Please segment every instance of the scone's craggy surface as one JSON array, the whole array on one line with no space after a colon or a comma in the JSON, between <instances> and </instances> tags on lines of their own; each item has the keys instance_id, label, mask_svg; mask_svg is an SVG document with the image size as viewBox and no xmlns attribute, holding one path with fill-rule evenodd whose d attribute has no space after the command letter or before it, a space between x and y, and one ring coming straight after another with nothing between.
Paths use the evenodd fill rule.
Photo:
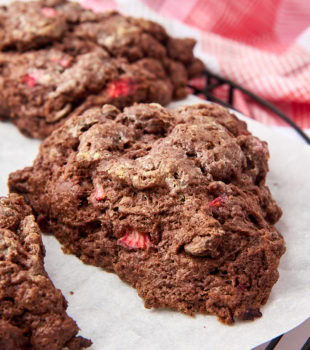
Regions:
<instances>
[{"instance_id":1,"label":"scone's craggy surface","mask_svg":"<svg viewBox=\"0 0 310 350\"><path fill-rule=\"evenodd\" d=\"M73 114L77 114L89 106L101 105L105 103L112 103L120 108L141 101L154 101L164 104L170 102L172 95L172 85L160 63L156 59L146 58L134 63L128 63L126 59L120 58L111 58L105 50L79 40L74 40L69 43L52 48L22 53L0 53L0 65L2 69L0 80L1 93L0 116L9 116L24 134L34 137L43 138L47 136ZM70 52L71 48L75 53Z\"/></svg>"},{"instance_id":2,"label":"scone's craggy surface","mask_svg":"<svg viewBox=\"0 0 310 350\"><path fill-rule=\"evenodd\" d=\"M25 135L42 138L47 136L73 114L79 113L89 105L99 105L110 103L120 108L136 102L156 102L163 105L169 103L172 99L185 97L187 93L186 85L189 79L200 74L203 68L202 62L193 56L194 39L178 39L170 37L160 25L150 21L123 16L116 12L96 13L82 8L79 4L64 0L43 0L32 2L15 2L7 7L0 7L0 119L11 119Z\"/></svg>"},{"instance_id":3,"label":"scone's craggy surface","mask_svg":"<svg viewBox=\"0 0 310 350\"><path fill-rule=\"evenodd\" d=\"M273 225L281 215L281 211L272 198L269 190L265 185L268 154L267 144L249 133L245 124L223 108L215 105L197 105L169 111L156 104L137 104L121 112L111 105L90 109L80 116L73 117L43 142L39 154L32 167L11 174L9 181L10 191L23 194L34 210L42 229L55 234L66 250L76 255L83 261L114 272L134 287L145 301L146 307L168 307L190 314L198 312L216 314L223 322L230 323L237 319L246 320L261 316L260 307L266 302L272 287L277 280L279 259L285 250L283 238Z\"/></svg>"},{"instance_id":4,"label":"scone's craggy surface","mask_svg":"<svg viewBox=\"0 0 310 350\"><path fill-rule=\"evenodd\" d=\"M12 193L9 197L0 197L0 349L11 350L28 349L45 350L62 350L65 346L73 350L77 350L90 346L91 342L81 337L76 337L79 330L76 324L66 313L67 303L60 291L55 288L44 269L43 257L44 251L39 230L31 210L24 202L23 198Z\"/></svg>"}]
</instances>

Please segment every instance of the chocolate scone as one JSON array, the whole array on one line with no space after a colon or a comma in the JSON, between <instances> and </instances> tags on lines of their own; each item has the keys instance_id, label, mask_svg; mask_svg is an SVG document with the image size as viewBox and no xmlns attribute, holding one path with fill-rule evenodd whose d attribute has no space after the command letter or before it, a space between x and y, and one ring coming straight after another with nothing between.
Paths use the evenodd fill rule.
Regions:
<instances>
[{"instance_id":1,"label":"chocolate scone","mask_svg":"<svg viewBox=\"0 0 310 350\"><path fill-rule=\"evenodd\" d=\"M281 209L277 206L265 184L269 157L267 144L249 133L245 124L225 109L213 104L194 105L170 111L156 104L137 104L121 112L112 105L89 109L79 116L72 117L44 141L33 166L11 174L9 180L10 190L23 195L33 208L43 231L53 233L63 245L66 251L75 254L83 261L117 273L119 277L136 288L148 308L168 307L190 314L198 312L216 314L224 323L232 323L235 319L248 320L261 316L260 308L267 300L272 287L277 280L279 259L285 250L283 238L274 226L281 215Z\"/></svg>"},{"instance_id":2,"label":"chocolate scone","mask_svg":"<svg viewBox=\"0 0 310 350\"><path fill-rule=\"evenodd\" d=\"M76 40L70 43L56 47L23 53L0 53L0 67L2 67L0 78L0 116L9 116L24 134L34 137L43 138L47 136L73 114L79 113L89 105L101 105L105 103L112 103L121 108L134 102L153 101L163 104L170 102L173 91L173 87L160 63L156 60L148 58L132 63L123 58L111 58L105 50L92 44Z\"/></svg>"},{"instance_id":3,"label":"chocolate scone","mask_svg":"<svg viewBox=\"0 0 310 350\"><path fill-rule=\"evenodd\" d=\"M7 7L0 7L0 102L0 120L11 119L25 135L42 139L48 135L68 118L91 105L111 103L119 108L130 105L134 102L154 102L165 105L175 98L182 98L186 96L188 79L200 74L203 68L203 63L192 55L195 40L171 38L160 25L150 21L124 16L116 12L98 14L82 8L79 4L64 0L47 0L31 2L15 2Z\"/></svg>"},{"instance_id":4,"label":"chocolate scone","mask_svg":"<svg viewBox=\"0 0 310 350\"><path fill-rule=\"evenodd\" d=\"M0 197L0 349L7 350L35 349L40 350L61 350L65 347L74 350L82 349L90 346L92 342L77 335L79 329L74 321L66 313L67 303L60 290L56 289L45 271L43 259L45 253L39 230L30 207L26 205L22 197L12 193L7 197Z\"/></svg>"}]
</instances>

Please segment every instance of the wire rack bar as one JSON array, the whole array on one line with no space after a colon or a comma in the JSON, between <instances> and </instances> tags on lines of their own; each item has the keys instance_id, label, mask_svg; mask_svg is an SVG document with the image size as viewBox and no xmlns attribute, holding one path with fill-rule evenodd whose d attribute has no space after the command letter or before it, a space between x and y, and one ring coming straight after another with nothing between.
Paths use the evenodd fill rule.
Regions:
<instances>
[{"instance_id":1,"label":"wire rack bar","mask_svg":"<svg viewBox=\"0 0 310 350\"><path fill-rule=\"evenodd\" d=\"M271 350L275 349L275 348L280 341L283 335L281 335L271 340L265 349L266 350Z\"/></svg>"},{"instance_id":2,"label":"wire rack bar","mask_svg":"<svg viewBox=\"0 0 310 350\"><path fill-rule=\"evenodd\" d=\"M310 337L309 337L301 349L302 350L309 350L310 348Z\"/></svg>"},{"instance_id":3,"label":"wire rack bar","mask_svg":"<svg viewBox=\"0 0 310 350\"><path fill-rule=\"evenodd\" d=\"M246 89L240 85L228 79L222 77L206 69L203 74L206 78L207 85L202 89L189 85L195 95L203 94L208 100L216 102L226 107L228 107L238 111L233 105L234 100L233 98L234 94L234 90L238 90L269 110L271 111L293 128L306 142L306 143L310 145L310 138L296 123L270 102L257 95ZM229 85L228 100L224 101L217 97L212 93L214 89L223 85Z\"/></svg>"}]
</instances>

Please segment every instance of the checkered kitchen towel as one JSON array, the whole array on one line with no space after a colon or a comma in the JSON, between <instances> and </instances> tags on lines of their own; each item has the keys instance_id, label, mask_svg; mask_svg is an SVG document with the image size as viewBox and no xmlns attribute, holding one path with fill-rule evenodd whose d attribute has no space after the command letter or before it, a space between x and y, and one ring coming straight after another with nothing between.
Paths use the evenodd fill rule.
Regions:
<instances>
[{"instance_id":1,"label":"checkered kitchen towel","mask_svg":"<svg viewBox=\"0 0 310 350\"><path fill-rule=\"evenodd\" d=\"M199 30L200 45L202 50L215 59L218 73L238 83L273 103L303 128L310 128L310 0L160 0L127 0L133 8L148 7L153 11L167 18L174 18ZM246 99L240 93L235 98L236 108L240 110L245 114L265 123L281 125L281 121L253 102ZM84 5L98 11L116 8L126 13L126 0L81 0Z\"/></svg>"}]
</instances>

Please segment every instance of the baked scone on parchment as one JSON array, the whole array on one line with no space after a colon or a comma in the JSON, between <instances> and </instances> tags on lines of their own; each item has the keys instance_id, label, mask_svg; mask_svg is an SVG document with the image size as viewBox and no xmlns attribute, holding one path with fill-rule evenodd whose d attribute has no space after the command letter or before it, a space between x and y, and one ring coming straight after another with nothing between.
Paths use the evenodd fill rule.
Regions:
<instances>
[{"instance_id":1,"label":"baked scone on parchment","mask_svg":"<svg viewBox=\"0 0 310 350\"><path fill-rule=\"evenodd\" d=\"M74 254L84 262L115 272L120 278L135 287L148 308L171 308L190 314L200 313L215 314L225 323L232 323L236 320L250 320L261 316L260 307L266 303L272 287L277 280L279 259L285 250L283 237L274 226L281 215L281 209L277 206L265 184L269 155L266 142L259 140L248 131L246 125L227 110L214 104L203 104L184 107L176 110L168 110L156 104L137 104L120 111L112 105L92 108L70 119L44 141L32 166L11 174L9 180L10 191L22 194L33 209L43 231L53 233L68 252Z\"/></svg>"},{"instance_id":2,"label":"baked scone on parchment","mask_svg":"<svg viewBox=\"0 0 310 350\"><path fill-rule=\"evenodd\" d=\"M0 349L7 350L33 349L38 350L61 350L66 347L72 350L84 349L91 345L91 341L78 336L79 329L76 323L66 314L67 302L60 290L56 289L46 273L43 260L45 252L42 242L39 228L36 223L30 207L26 205L22 197L12 193L7 197L0 197Z\"/></svg>"},{"instance_id":3,"label":"baked scone on parchment","mask_svg":"<svg viewBox=\"0 0 310 350\"><path fill-rule=\"evenodd\" d=\"M109 103L121 108L130 105L134 102L155 102L163 105L168 104L171 100L185 97L188 92L186 87L189 79L202 74L203 63L192 54L196 40L175 38L168 35L163 27L154 22L122 15L114 11L103 13L95 13L81 7L78 3L65 0L42 0L26 2L19 1L0 7L0 120L10 120L26 135L37 138L44 138L74 114L78 114L89 107Z\"/></svg>"}]
</instances>

